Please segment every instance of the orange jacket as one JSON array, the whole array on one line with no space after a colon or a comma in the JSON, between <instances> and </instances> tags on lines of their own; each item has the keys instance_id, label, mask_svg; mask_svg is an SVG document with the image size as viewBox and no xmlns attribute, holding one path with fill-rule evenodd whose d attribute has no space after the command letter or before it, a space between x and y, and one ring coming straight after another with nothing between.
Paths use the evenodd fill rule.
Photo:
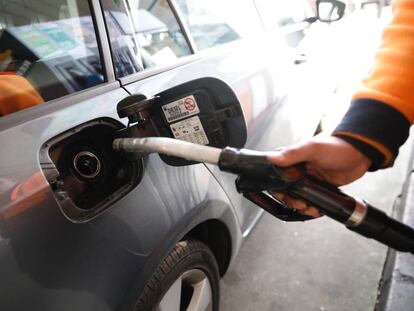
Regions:
<instances>
[{"instance_id":1,"label":"orange jacket","mask_svg":"<svg viewBox=\"0 0 414 311\"><path fill-rule=\"evenodd\" d=\"M333 134L351 143L373 160L373 169L391 166L398 153L398 149L408 137L410 125L414 123L414 0L393 0L393 20L384 30L382 43L377 52L375 65L368 77L354 96L350 108Z\"/></svg>"},{"instance_id":2,"label":"orange jacket","mask_svg":"<svg viewBox=\"0 0 414 311\"><path fill-rule=\"evenodd\" d=\"M33 87L25 78L10 72L2 72L0 75L0 116L4 116L11 113L19 111L44 102L43 98L39 94Z\"/></svg>"}]
</instances>

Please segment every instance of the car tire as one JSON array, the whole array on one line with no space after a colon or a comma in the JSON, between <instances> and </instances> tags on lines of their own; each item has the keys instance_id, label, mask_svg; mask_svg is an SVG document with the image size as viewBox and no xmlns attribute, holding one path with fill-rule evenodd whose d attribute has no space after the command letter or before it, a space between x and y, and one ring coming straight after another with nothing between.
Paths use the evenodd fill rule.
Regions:
<instances>
[{"instance_id":1,"label":"car tire","mask_svg":"<svg viewBox=\"0 0 414 311\"><path fill-rule=\"evenodd\" d=\"M163 260L150 279L135 306L134 311L151 310L166 310L170 311L187 310L206 310L217 311L219 307L219 273L217 263L214 256L208 247L203 243L197 240L185 240L177 243L173 249Z\"/></svg>"}]
</instances>

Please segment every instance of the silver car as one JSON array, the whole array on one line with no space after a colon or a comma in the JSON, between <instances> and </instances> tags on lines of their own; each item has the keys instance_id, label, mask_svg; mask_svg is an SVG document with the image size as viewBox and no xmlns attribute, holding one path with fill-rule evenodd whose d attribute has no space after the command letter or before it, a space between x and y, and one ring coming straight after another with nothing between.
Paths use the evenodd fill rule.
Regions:
<instances>
[{"instance_id":1,"label":"silver car","mask_svg":"<svg viewBox=\"0 0 414 311\"><path fill-rule=\"evenodd\" d=\"M313 74L306 65L295 65L283 38L265 32L254 2L250 0L211 1L191 0L124 0L34 0L0 0L0 168L0 310L193 310L217 310L219 305L219 281L237 254L241 244L263 212L240 196L234 188L234 177L208 165L175 166L166 164L158 155L128 159L112 150L112 142L127 126L128 120L118 117L117 104L132 94L143 100L197 79L208 77L230 86L242 108L244 124L231 130L234 137L247 133L246 148L261 150L291 144L314 134L324 109L316 99L319 91L307 87L294 94L287 94L292 85L301 90L300 80L308 86ZM196 135L202 122L182 132L206 145L211 139ZM159 135L172 136L171 128L159 129ZM174 122L183 119L172 111L170 116ZM188 112L195 119L197 113ZM189 111L195 108L189 103Z\"/></svg>"}]
</instances>

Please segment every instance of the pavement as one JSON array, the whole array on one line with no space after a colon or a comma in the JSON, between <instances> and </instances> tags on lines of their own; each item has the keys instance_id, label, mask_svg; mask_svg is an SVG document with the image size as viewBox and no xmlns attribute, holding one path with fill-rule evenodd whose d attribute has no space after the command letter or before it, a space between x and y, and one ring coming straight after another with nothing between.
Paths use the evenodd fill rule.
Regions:
<instances>
[{"instance_id":1,"label":"pavement","mask_svg":"<svg viewBox=\"0 0 414 311\"><path fill-rule=\"evenodd\" d=\"M352 310L359 311L374 310L377 298L377 290L382 274L387 251L387 247L349 231L343 226L325 217L303 223L284 223L266 213L244 244L233 265L222 280L221 287L221 310L254 310L301 311L305 310L336 311ZM375 49L380 40L382 26L389 20L391 12L386 8L382 19L376 19L373 11L362 11L351 17L353 24L348 27L353 35L347 37L351 59L344 57L349 62L342 65L345 71L343 83L337 91L338 106L349 102L351 94L360 78L368 72ZM400 154L393 168L367 174L359 180L342 188L346 192L366 200L375 206L390 214L394 201L400 193L407 174L408 164L413 142L412 138L400 149ZM344 109L337 109L340 113L332 109L332 115L343 113ZM356 46L367 53L359 53L354 50ZM370 44L364 48L364 42Z\"/></svg>"}]
</instances>

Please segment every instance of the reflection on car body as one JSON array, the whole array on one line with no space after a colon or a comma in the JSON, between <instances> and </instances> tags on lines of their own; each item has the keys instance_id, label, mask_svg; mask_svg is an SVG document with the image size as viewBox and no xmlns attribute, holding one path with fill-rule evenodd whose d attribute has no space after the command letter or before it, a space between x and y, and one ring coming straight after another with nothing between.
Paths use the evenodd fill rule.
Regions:
<instances>
[{"instance_id":1,"label":"reflection on car body","mask_svg":"<svg viewBox=\"0 0 414 311\"><path fill-rule=\"evenodd\" d=\"M125 160L111 149L112 141L128 123L116 114L116 104L131 94L142 100L193 80L208 77L220 80L231 87L241 104L247 127L247 148L262 150L290 144L313 134L323 113L319 106L296 100L285 92L290 81L297 82L293 73L305 74L306 68L294 68L282 39L265 34L253 0L210 1L180 0L176 5L167 1L116 1L44 0L40 1L0 0L0 70L23 78L42 97L33 105L25 98L25 105L3 114L0 120L0 144L7 147L1 149L0 205L0 310L116 310L146 309L167 304L177 284L182 284L184 294L174 300L189 306L196 297L195 284L202 282L209 300L202 302L218 307L218 281L237 254L241 244L261 215L261 211L239 195L234 188L234 177L202 163L180 168L167 165L156 155ZM192 251L204 254L193 263ZM238 14L224 14L222 5ZM154 280L162 270L162 283ZM2 105L10 105L11 101L3 98ZM187 265L179 266L181 258Z\"/></svg>"}]
</instances>

